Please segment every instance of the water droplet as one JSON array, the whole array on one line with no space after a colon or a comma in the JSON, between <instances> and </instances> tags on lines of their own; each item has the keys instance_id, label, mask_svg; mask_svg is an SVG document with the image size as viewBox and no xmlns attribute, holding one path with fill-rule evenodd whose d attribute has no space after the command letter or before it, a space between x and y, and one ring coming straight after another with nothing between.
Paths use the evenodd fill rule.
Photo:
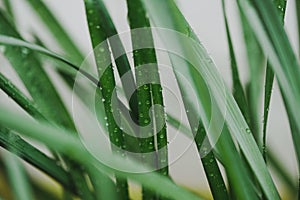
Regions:
<instances>
[{"instance_id":1,"label":"water droplet","mask_svg":"<svg viewBox=\"0 0 300 200\"><path fill-rule=\"evenodd\" d=\"M140 101L139 100L138 105L141 105L143 103Z\"/></svg>"},{"instance_id":2,"label":"water droplet","mask_svg":"<svg viewBox=\"0 0 300 200\"><path fill-rule=\"evenodd\" d=\"M109 123L104 124L106 125L107 128L109 125Z\"/></svg>"},{"instance_id":3,"label":"water droplet","mask_svg":"<svg viewBox=\"0 0 300 200\"><path fill-rule=\"evenodd\" d=\"M88 11L89 14L93 14L93 10L91 9L89 10Z\"/></svg>"},{"instance_id":4,"label":"water droplet","mask_svg":"<svg viewBox=\"0 0 300 200\"><path fill-rule=\"evenodd\" d=\"M100 29L100 26L98 25L97 24L96 29Z\"/></svg>"},{"instance_id":5,"label":"water droplet","mask_svg":"<svg viewBox=\"0 0 300 200\"><path fill-rule=\"evenodd\" d=\"M164 139L165 136L161 134L159 137L160 139Z\"/></svg>"},{"instance_id":6,"label":"water droplet","mask_svg":"<svg viewBox=\"0 0 300 200\"><path fill-rule=\"evenodd\" d=\"M143 85L143 89L146 90L150 89L149 88L148 85Z\"/></svg>"},{"instance_id":7,"label":"water droplet","mask_svg":"<svg viewBox=\"0 0 300 200\"><path fill-rule=\"evenodd\" d=\"M246 128L246 133L250 134L251 132L249 128Z\"/></svg>"},{"instance_id":8,"label":"water droplet","mask_svg":"<svg viewBox=\"0 0 300 200\"><path fill-rule=\"evenodd\" d=\"M100 52L104 52L106 50L104 48L100 48L99 50Z\"/></svg>"},{"instance_id":9,"label":"water droplet","mask_svg":"<svg viewBox=\"0 0 300 200\"><path fill-rule=\"evenodd\" d=\"M144 121L145 124L148 124L149 122L148 118L147 120L146 118Z\"/></svg>"},{"instance_id":10,"label":"water droplet","mask_svg":"<svg viewBox=\"0 0 300 200\"><path fill-rule=\"evenodd\" d=\"M105 100L106 99L102 98L102 102L105 102Z\"/></svg>"},{"instance_id":11,"label":"water droplet","mask_svg":"<svg viewBox=\"0 0 300 200\"><path fill-rule=\"evenodd\" d=\"M150 101L148 100L146 100L146 105L150 105Z\"/></svg>"},{"instance_id":12,"label":"water droplet","mask_svg":"<svg viewBox=\"0 0 300 200\"><path fill-rule=\"evenodd\" d=\"M107 120L108 119L105 115L104 119Z\"/></svg>"},{"instance_id":13,"label":"water droplet","mask_svg":"<svg viewBox=\"0 0 300 200\"><path fill-rule=\"evenodd\" d=\"M189 113L189 110L186 110L186 113Z\"/></svg>"}]
</instances>

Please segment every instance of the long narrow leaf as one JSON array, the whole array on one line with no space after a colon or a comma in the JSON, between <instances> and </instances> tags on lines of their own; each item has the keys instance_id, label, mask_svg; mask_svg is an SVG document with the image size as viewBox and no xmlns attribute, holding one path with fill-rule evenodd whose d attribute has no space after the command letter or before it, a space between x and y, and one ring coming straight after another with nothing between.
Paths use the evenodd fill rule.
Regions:
<instances>
[{"instance_id":1,"label":"long narrow leaf","mask_svg":"<svg viewBox=\"0 0 300 200\"><path fill-rule=\"evenodd\" d=\"M32 97L38 108L44 116L48 119L69 129L75 129L74 125L71 118L64 105L57 92L43 68L40 62L32 51L26 48L15 47L9 46L5 46L4 54L8 59L23 82ZM86 198L91 198L90 192L82 173L80 169L76 169L73 162L68 160L68 164L73 166L69 168L75 172L71 174L76 180L81 180L75 183L78 184L77 189L81 190L86 196ZM9 22L6 18L4 14L0 11L0 34L6 35L22 39L20 35Z\"/></svg>"},{"instance_id":2,"label":"long narrow leaf","mask_svg":"<svg viewBox=\"0 0 300 200\"><path fill-rule=\"evenodd\" d=\"M84 57L82 53L75 42L73 41L59 21L52 12L46 5L43 0L29 0L27 1L26 1L33 9L43 22L51 33L52 33L53 37L57 42L65 51L65 52L71 59L73 61L77 64L80 64L84 59Z\"/></svg>"},{"instance_id":3,"label":"long narrow leaf","mask_svg":"<svg viewBox=\"0 0 300 200\"><path fill-rule=\"evenodd\" d=\"M116 155L113 156L104 154L99 155L101 160L103 159L106 163L110 163L113 166L123 166L124 171L121 171L111 168L95 159L91 154L86 151L85 147L83 147L81 141L71 133L66 132L67 130L51 126L48 124L38 123L23 115L17 114L7 108L0 106L0 123L5 125L6 127L19 132L27 136L44 143L50 147L55 149L62 153L67 154L80 162L84 165L88 165L93 164L100 170L107 173L116 173L124 178L128 177L131 179L141 183L149 188L157 191L162 195L176 200L180 200L184 199L189 200L199 200L200 198L180 187L176 185L172 181L165 177L157 174L139 174L129 173L125 171L145 171L146 169L140 164L132 160L128 160Z\"/></svg>"},{"instance_id":4,"label":"long narrow leaf","mask_svg":"<svg viewBox=\"0 0 300 200\"><path fill-rule=\"evenodd\" d=\"M5 162L9 177L10 183L13 189L13 192L15 199L19 199L30 200L32 199L31 189L27 179L24 167L21 163L17 156L8 152L7 151L4 155Z\"/></svg>"},{"instance_id":5,"label":"long narrow leaf","mask_svg":"<svg viewBox=\"0 0 300 200\"><path fill-rule=\"evenodd\" d=\"M224 98L223 94L225 93L226 103L226 123L230 131L237 141L247 160L258 180L266 196L271 199L279 199L279 196L259 150L251 133L235 101L230 93L224 85L222 79L217 71L215 66L204 49L200 44L195 34L191 30L187 23L172 1L150 1L143 1L150 12L152 18L157 26L174 29L191 37L196 41L191 48L197 56L197 60L192 58L192 52L189 52L189 55L183 54L196 63L192 65L200 68L198 68L206 80L206 84L211 87L211 95L214 101L216 102L220 109L224 107ZM176 13L173 19L167 15L162 15L165 13ZM183 55L176 49L172 48L172 51L180 55ZM167 37L163 37L164 41L168 41L170 39L170 35ZM177 9L169 12L166 12L166 8ZM190 74L195 75L195 71L199 74L196 69ZM173 22L174 18L179 21ZM202 94L202 90L197 93ZM204 125L208 122L204 120ZM176 23L177 27L172 26ZM188 96L187 94L183 94L183 96ZM206 117L202 115L201 118ZM157 15L158 11L160 15ZM196 90L197 86L195 86Z\"/></svg>"},{"instance_id":6,"label":"long narrow leaf","mask_svg":"<svg viewBox=\"0 0 300 200\"><path fill-rule=\"evenodd\" d=\"M85 3L85 7L87 15L87 19L92 45L94 49L94 53L99 77L99 81L101 85L100 91L102 95L102 100L104 107L106 118L105 117L106 122L112 149L115 152L119 152L125 145L124 135L122 130L118 125L116 121L114 113L116 113L119 118L120 115L119 108L112 103L112 99L114 94L113 92L116 86L115 81L110 54L109 48L108 44L106 40L106 35L104 31L101 23L102 19L100 16L101 10L101 6L97 0L88 1L86 0ZM116 183L118 190L117 190L119 194L122 199L129 199L128 186L127 180L116 177ZM101 102L100 98L98 101ZM106 64L109 63L109 66Z\"/></svg>"}]
</instances>

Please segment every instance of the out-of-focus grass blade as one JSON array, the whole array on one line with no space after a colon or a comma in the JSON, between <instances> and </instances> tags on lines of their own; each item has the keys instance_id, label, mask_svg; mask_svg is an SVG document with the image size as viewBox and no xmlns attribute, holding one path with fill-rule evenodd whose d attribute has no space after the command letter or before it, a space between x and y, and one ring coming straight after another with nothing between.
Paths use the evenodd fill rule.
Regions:
<instances>
[{"instance_id":1,"label":"out-of-focus grass blade","mask_svg":"<svg viewBox=\"0 0 300 200\"><path fill-rule=\"evenodd\" d=\"M32 199L31 186L30 186L26 176L25 170L17 156L7 151L4 155L5 162L8 173L10 184L12 188L15 199L30 200Z\"/></svg>"},{"instance_id":2,"label":"out-of-focus grass blade","mask_svg":"<svg viewBox=\"0 0 300 200\"><path fill-rule=\"evenodd\" d=\"M5 45L4 54L8 59L15 70L19 76L33 99L37 107L45 117L51 121L61 125L68 129L75 130L75 128L71 118L57 92L43 68L41 62L37 58L33 51L27 48L15 47ZM84 198L91 199L91 195L88 187L86 183L85 179L81 173L81 169L77 169L71 161L67 161L73 173L71 173L72 177L77 180L75 182L77 189L86 195ZM22 39L20 35L9 22L5 17L5 16L1 10L0 15L0 34L14 37Z\"/></svg>"},{"instance_id":3,"label":"out-of-focus grass blade","mask_svg":"<svg viewBox=\"0 0 300 200\"><path fill-rule=\"evenodd\" d=\"M11 0L3 0L3 3L5 7L6 12L8 13L12 21L14 21L14 15L13 8L11 2Z\"/></svg>"},{"instance_id":4,"label":"out-of-focus grass blade","mask_svg":"<svg viewBox=\"0 0 300 200\"><path fill-rule=\"evenodd\" d=\"M97 160L88 152L86 150L81 141L71 133L64 129L58 128L45 123L38 123L26 116L14 113L13 111L0 105L0 123L5 125L6 127L21 133L43 143L52 148L62 153L70 155L74 159L78 160L82 164L88 167L92 164L104 173L115 173L125 178L129 178L142 184L149 188L158 192L162 195L177 200L199 200L201 199L194 194L178 186L172 181L164 176L155 173L147 174L137 174L125 172L126 171L144 171L146 170L143 165L132 160L126 159L120 156L116 155L113 156L104 154L98 154L106 163L111 163L110 167ZM123 166L124 171L117 170L112 166Z\"/></svg>"},{"instance_id":5,"label":"out-of-focus grass blade","mask_svg":"<svg viewBox=\"0 0 300 200\"><path fill-rule=\"evenodd\" d=\"M298 42L299 56L299 60L300 58L300 0L296 0L296 11L297 17L298 31Z\"/></svg>"},{"instance_id":6,"label":"out-of-focus grass blade","mask_svg":"<svg viewBox=\"0 0 300 200\"><path fill-rule=\"evenodd\" d=\"M84 76L97 85L98 84L98 80L93 76L87 72L83 69L80 68L80 67L69 60L63 57L58 54L51 51L41 46L27 42L23 40L13 37L7 36L0 34L0 44L4 45L13 46L17 47L26 48L35 52L38 52L44 54L57 60L60 61L70 67L79 72ZM65 73L69 73L73 72L69 69L64 67L64 68L61 69L67 72Z\"/></svg>"},{"instance_id":7,"label":"out-of-focus grass blade","mask_svg":"<svg viewBox=\"0 0 300 200\"><path fill-rule=\"evenodd\" d=\"M273 88L274 74L269 62L268 61L267 65L265 81L264 101L264 112L263 117L264 115L263 124L263 135L262 146L263 156L266 162L266 137L267 125L269 110L271 97ZM275 6L277 10L283 25L286 8L286 0L275 0L277 1L273 1Z\"/></svg>"},{"instance_id":8,"label":"out-of-focus grass blade","mask_svg":"<svg viewBox=\"0 0 300 200\"><path fill-rule=\"evenodd\" d=\"M291 177L290 174L287 173L288 171L281 161L277 158L276 157L274 151L270 150L267 152L267 156L266 156L268 161L272 166L274 169L275 173L279 176L286 187L290 192L290 194L296 194L297 190L297 188L295 184L294 177Z\"/></svg>"},{"instance_id":9,"label":"out-of-focus grass blade","mask_svg":"<svg viewBox=\"0 0 300 200\"><path fill-rule=\"evenodd\" d=\"M265 52L269 57L270 64L271 64L276 75L283 92L283 95L287 100L288 105L292 108L291 111L293 118L297 121L299 115L300 107L299 103L300 97L300 68L295 55L292 48L287 36L280 22L280 18L271 2L272 1L264 1L255 0L251 1L239 1L240 6L242 11L251 25L257 37L260 42L262 47ZM295 124L299 127L300 123Z\"/></svg>"},{"instance_id":10,"label":"out-of-focus grass blade","mask_svg":"<svg viewBox=\"0 0 300 200\"><path fill-rule=\"evenodd\" d=\"M231 68L233 84L233 95L240 109L248 124L250 125L249 113L247 103L247 99L246 101L244 90L241 82L239 76L238 68L236 59L233 46L230 32L227 18L226 13L225 1L223 0L222 1L223 15L225 24L227 39L228 40L229 54L231 62Z\"/></svg>"},{"instance_id":11,"label":"out-of-focus grass blade","mask_svg":"<svg viewBox=\"0 0 300 200\"><path fill-rule=\"evenodd\" d=\"M28 0L27 2L33 9L52 34L54 36L53 37L65 52L71 60L77 64L80 64L84 59L84 57L80 50L75 43L68 34L67 32L49 8L45 4L43 0Z\"/></svg>"},{"instance_id":12,"label":"out-of-focus grass blade","mask_svg":"<svg viewBox=\"0 0 300 200\"><path fill-rule=\"evenodd\" d=\"M247 53L247 58L250 75L250 79L246 86L246 97L248 101L248 105L249 117L250 123L249 124L253 134L259 145L261 143L260 128L261 121L260 120L260 101L262 93L262 89L261 85L263 84L263 71L265 63L265 57L261 48L250 26L242 13L240 13L241 26L243 31L244 40Z\"/></svg>"},{"instance_id":13,"label":"out-of-focus grass blade","mask_svg":"<svg viewBox=\"0 0 300 200\"><path fill-rule=\"evenodd\" d=\"M168 1L143 1L149 12L151 17L156 25L165 28L170 28L175 30L190 37L197 42L192 46L186 47L189 51L189 58L194 61L193 65L197 67L205 76L202 77L206 79L205 83L211 88L211 95L214 101L216 102L220 110L224 105L224 96L222 96L225 92L226 102L226 123L231 133L237 140L247 160L258 180L267 198L272 199L279 199L279 195L277 191L259 150L249 128L234 99L226 87L225 88L221 77L217 71L215 66L204 49L184 18L176 6L173 1L166 0ZM199 76L197 76L192 79L196 81L195 88L199 90ZM195 76L198 72L195 70L191 72L190 76ZM170 36L162 38L164 41L168 41ZM203 91L198 91L198 94L202 95ZM187 94L182 94L183 98L189 95ZM240 179L236 179L237 183L241 181ZM206 112L206 116L200 116L203 117L209 117ZM182 73L184 69L181 64ZM172 51L177 51L173 47ZM191 57L194 53L195 58ZM177 42L173 40L172 43ZM197 114L196 117L201 115ZM196 74L192 73L196 71Z\"/></svg>"},{"instance_id":14,"label":"out-of-focus grass blade","mask_svg":"<svg viewBox=\"0 0 300 200\"><path fill-rule=\"evenodd\" d=\"M0 127L0 145L7 150L15 154L37 168L53 178L59 183L66 187L72 192L76 193L73 188L73 184L70 179L68 173L58 165L56 161L48 157L40 151L21 138L21 137L5 128Z\"/></svg>"},{"instance_id":15,"label":"out-of-focus grass blade","mask_svg":"<svg viewBox=\"0 0 300 200\"><path fill-rule=\"evenodd\" d=\"M106 199L113 200L117 200L119 199L117 194L116 191L117 189L115 184L110 178L110 177L97 170L98 169L94 167L90 167L89 171L92 176L91 177L91 181L94 186L95 192L95 193L97 200L102 200Z\"/></svg>"}]
</instances>

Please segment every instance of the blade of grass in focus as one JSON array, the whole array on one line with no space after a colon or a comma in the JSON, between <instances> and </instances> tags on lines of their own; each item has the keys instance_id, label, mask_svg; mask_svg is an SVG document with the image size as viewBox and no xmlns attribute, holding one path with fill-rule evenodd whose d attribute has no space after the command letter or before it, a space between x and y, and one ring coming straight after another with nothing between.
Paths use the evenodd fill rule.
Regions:
<instances>
[{"instance_id":1,"label":"blade of grass in focus","mask_svg":"<svg viewBox=\"0 0 300 200\"><path fill-rule=\"evenodd\" d=\"M134 31L131 32L131 37L133 49L133 54L135 69L136 80L138 88L137 89L138 112L139 112L138 118L139 126L146 126L152 123L152 130L150 129L146 136L147 138L141 140L141 148L144 149L150 150L154 153L156 150L155 158L146 158L146 163L151 166L151 165L158 168L158 172L164 175L168 176L168 163L167 140L165 116L164 110L151 112L150 111L152 105L160 105L162 109L164 107L159 75L155 50L154 48L140 49L141 43L149 43L148 45L154 47L153 39L151 29L146 29L150 27L150 23L142 3L140 0L127 0L128 18L130 29ZM159 199L152 191L148 191L143 188L143 199ZM158 80L153 84L150 83L142 85L145 76L150 76L151 80ZM145 28L142 34L136 33L134 29ZM163 126L158 132L155 128L156 122L158 127ZM151 122L150 114L152 117L153 121ZM157 146L155 146L155 141L157 141ZM155 134L156 140L154 137ZM149 68L151 69L144 69Z\"/></svg>"},{"instance_id":2,"label":"blade of grass in focus","mask_svg":"<svg viewBox=\"0 0 300 200\"><path fill-rule=\"evenodd\" d=\"M86 14L92 45L94 49L94 53L99 79L100 85L101 83L100 91L102 95L102 100L104 107L106 116L105 120L111 144L112 151L118 154L121 154L121 150L123 149L125 144L124 137L124 133L118 125L116 121L115 117L120 117L120 114L118 106L113 104L112 101L113 95L117 95L113 93L116 86L115 81L109 47L106 39L106 35L101 24L102 19L100 13L101 11L99 1L95 0L89 1L90 0L85 0L85 4ZM123 199L129 199L128 186L127 180L122 178L116 177L116 184L119 197ZM98 100L100 103L101 101L99 98ZM123 152L122 154L124 157L125 155Z\"/></svg>"},{"instance_id":3,"label":"blade of grass in focus","mask_svg":"<svg viewBox=\"0 0 300 200\"><path fill-rule=\"evenodd\" d=\"M225 91L227 109L226 120L230 131L237 140L237 141L245 155L249 164L254 172L260 184L268 198L273 199L279 199L278 193L270 176L260 152L256 144L246 123L232 96L227 89L222 83L222 79L218 73L213 63L202 46L197 42L197 46L193 46L196 50L197 59L194 59L195 62L201 62L199 70L205 74L207 79L206 83L210 85L213 90L212 91L211 95L218 104L221 105L224 98L222 95ZM150 13L150 17L154 20L156 26L160 26L164 28L171 28L189 36L196 41L198 41L197 37L195 35L191 30L189 26L180 12L177 8L173 1L158 1L150 1L143 1ZM166 15L166 13L175 15L173 19ZM240 179L236 179L237 186L241 181ZM167 42L170 38L164 37ZM171 9L166 12L165 8ZM236 188L239 193L241 189ZM192 71L190 75L195 75ZM183 94L181 96L187 96L189 95ZM193 59L190 54L189 58ZM171 26L175 24L175 27ZM196 74L200 73L196 71ZM198 79L192 79L196 81ZM241 196L240 198L246 198ZM173 21L175 18L176 22ZM189 28L187 32L187 27Z\"/></svg>"},{"instance_id":4,"label":"blade of grass in focus","mask_svg":"<svg viewBox=\"0 0 300 200\"><path fill-rule=\"evenodd\" d=\"M52 84L49 78L42 67L42 65L35 55L32 51L26 48L17 47L5 46L4 53L19 76L32 97L37 107L46 118L69 129L75 130L74 125L71 118L61 100L56 90ZM92 199L89 189L81 171L82 170L77 169L72 161L68 161L70 168L73 172L72 177L79 181L75 181L78 190L82 191L87 199ZM22 39L20 35L14 28L5 17L4 13L0 11L0 34L11 36Z\"/></svg>"},{"instance_id":5,"label":"blade of grass in focus","mask_svg":"<svg viewBox=\"0 0 300 200\"><path fill-rule=\"evenodd\" d=\"M105 38L109 40L109 42L115 61L118 72L121 79L121 84L122 82L124 92L129 104L129 107L132 113L133 120L137 121L138 116L137 105L137 98L136 93L131 94L131 90L136 88L135 85L134 78L126 53L125 49L119 36L117 30L105 5L102 0L97 0L98 7L99 11L96 15L103 20L99 20L98 24L101 28L104 34L105 32ZM125 75L126 73L126 78L121 78Z\"/></svg>"}]
</instances>

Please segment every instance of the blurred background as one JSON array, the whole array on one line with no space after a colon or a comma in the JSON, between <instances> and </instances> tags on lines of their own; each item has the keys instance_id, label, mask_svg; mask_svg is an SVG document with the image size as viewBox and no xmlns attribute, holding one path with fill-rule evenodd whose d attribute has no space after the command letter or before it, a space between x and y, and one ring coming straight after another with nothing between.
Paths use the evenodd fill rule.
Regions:
<instances>
[{"instance_id":1,"label":"blurred background","mask_svg":"<svg viewBox=\"0 0 300 200\"><path fill-rule=\"evenodd\" d=\"M231 80L230 61L221 4L221 0L213 0L209 1L205 0L177 0L179 7L201 41L212 57L229 88L231 88ZM289 174L297 179L296 162L293 146L286 114L277 84L275 82L271 103L268 128L268 134L267 139L269 148L276 150L277 155L288 169ZM44 0L73 38L79 45L86 55L92 50L89 38L85 15L83 0ZM208 186L196 148L192 145L171 166L171 174L175 181L182 185L186 186L194 191L209 191ZM19 30L28 41L32 40L31 33L37 33L45 43L48 48L56 52L62 52L59 48L49 34L47 30L38 19L25 0L11 0L18 25ZM235 50L237 56L241 79L246 83L248 78L248 69L241 31L235 3L235 1L227 1L228 18ZM119 32L125 32L129 30L125 0L104 0L104 1L110 12ZM288 0L287 9L285 20L285 28L296 53L298 48L298 41L296 27L295 3L294 0ZM0 53L0 71L9 77L26 92L20 81L10 68L9 64ZM171 158L172 152L182 148L175 146L186 143L187 138L183 137L178 137L179 142L170 145ZM12 104L9 98L1 92L1 102ZM276 174L272 174L279 189L284 193L286 188L282 188L276 177ZM66 96L65 98L70 100L72 96ZM261 121L263 117L261 114Z\"/></svg>"}]
</instances>

